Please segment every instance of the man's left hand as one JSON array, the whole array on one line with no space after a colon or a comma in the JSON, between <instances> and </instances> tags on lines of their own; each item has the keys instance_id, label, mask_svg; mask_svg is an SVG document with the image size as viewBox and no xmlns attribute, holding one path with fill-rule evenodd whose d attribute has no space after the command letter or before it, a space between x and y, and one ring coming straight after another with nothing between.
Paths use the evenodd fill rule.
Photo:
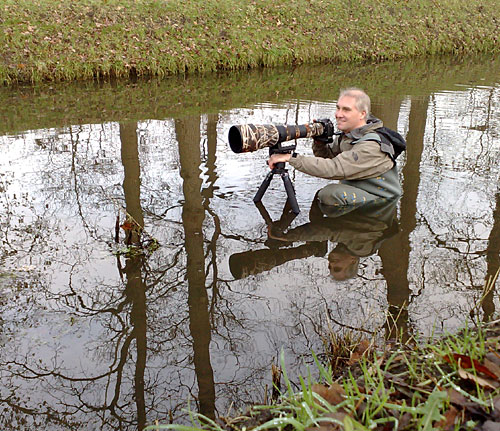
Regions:
<instances>
[{"instance_id":1,"label":"man's left hand","mask_svg":"<svg viewBox=\"0 0 500 431\"><path fill-rule=\"evenodd\" d=\"M271 155L268 161L268 165L270 169L273 169L277 163L284 162L289 162L291 155L290 153L286 153L282 154L281 153L279 154L275 154Z\"/></svg>"}]
</instances>

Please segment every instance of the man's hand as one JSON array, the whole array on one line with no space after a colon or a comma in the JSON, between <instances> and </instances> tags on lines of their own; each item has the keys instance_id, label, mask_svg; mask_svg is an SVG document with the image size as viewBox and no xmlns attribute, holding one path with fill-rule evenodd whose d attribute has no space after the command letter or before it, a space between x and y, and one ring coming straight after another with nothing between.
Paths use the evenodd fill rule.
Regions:
<instances>
[{"instance_id":1,"label":"man's hand","mask_svg":"<svg viewBox=\"0 0 500 431\"><path fill-rule=\"evenodd\" d=\"M331 140L319 138L320 137L316 137L314 138L313 139L313 144L319 146L325 145L331 142Z\"/></svg>"},{"instance_id":2,"label":"man's hand","mask_svg":"<svg viewBox=\"0 0 500 431\"><path fill-rule=\"evenodd\" d=\"M334 127L332 123L329 119L325 118L326 119L313 119L313 123L320 123L323 125L324 129L324 135L326 136L318 136L314 138L314 144L319 145L323 145L334 142L333 141Z\"/></svg>"},{"instance_id":3,"label":"man's hand","mask_svg":"<svg viewBox=\"0 0 500 431\"><path fill-rule=\"evenodd\" d=\"M289 162L291 155L290 153L283 153L285 154L278 153L280 154L275 154L271 155L268 161L268 165L270 169L274 169L276 164L282 162Z\"/></svg>"},{"instance_id":4,"label":"man's hand","mask_svg":"<svg viewBox=\"0 0 500 431\"><path fill-rule=\"evenodd\" d=\"M268 227L268 237L272 239L283 241L287 241L286 236L286 235L282 230L271 225L269 226Z\"/></svg>"}]
</instances>

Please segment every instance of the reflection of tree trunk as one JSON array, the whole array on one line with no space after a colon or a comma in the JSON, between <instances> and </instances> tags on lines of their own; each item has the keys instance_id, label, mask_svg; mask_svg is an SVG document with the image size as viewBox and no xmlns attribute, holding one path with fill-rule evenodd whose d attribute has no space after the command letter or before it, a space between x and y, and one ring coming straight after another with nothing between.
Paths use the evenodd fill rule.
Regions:
<instances>
[{"instance_id":1,"label":"reflection of tree trunk","mask_svg":"<svg viewBox=\"0 0 500 431\"><path fill-rule=\"evenodd\" d=\"M147 341L146 308L146 298L145 285L142 279L141 269L143 264L141 256L135 256L127 260L124 270L127 277L127 281L125 293L128 302L132 303L130 318L133 329L133 336L136 341L137 356L134 379L135 387L135 399L137 411L138 430L142 430L146 425L145 387L144 376L146 365Z\"/></svg>"},{"instance_id":2,"label":"reflection of tree trunk","mask_svg":"<svg viewBox=\"0 0 500 431\"><path fill-rule=\"evenodd\" d=\"M208 297L205 285L205 269L204 240L202 227L205 214L201 192L200 163L201 164L199 119L195 117L176 120L175 124L178 143L179 144L180 174L183 180L184 206L183 204L182 218L185 234L185 246L187 258L188 300L190 325L190 331L193 339L194 363L199 390L200 413L211 418L215 418L215 391L213 373L211 365L209 348L211 337L211 330L208 309Z\"/></svg>"},{"instance_id":3,"label":"reflection of tree trunk","mask_svg":"<svg viewBox=\"0 0 500 431\"><path fill-rule=\"evenodd\" d=\"M401 99L398 97L392 97L394 98L386 99L382 100L382 105L374 104L373 103L372 110L373 115L382 120L385 126L397 131L397 126L399 115L401 103Z\"/></svg>"},{"instance_id":4,"label":"reflection of tree trunk","mask_svg":"<svg viewBox=\"0 0 500 431\"><path fill-rule=\"evenodd\" d=\"M416 222L417 198L420 181L420 165L424 144L424 140L425 128L427 120L428 98L423 99L413 99L411 102L411 109L409 119L409 128L407 136L407 158L405 166L403 170L404 184L403 183L404 193L401 206L401 221L403 229L409 234L413 231L416 226Z\"/></svg>"},{"instance_id":5,"label":"reflection of tree trunk","mask_svg":"<svg viewBox=\"0 0 500 431\"><path fill-rule=\"evenodd\" d=\"M487 271L485 284L492 280L500 266L500 191L496 195L496 206L493 215L493 226L490 232L486 257L487 265ZM482 306L484 313L484 320L486 321L491 318L495 310L494 304L493 302L495 290L493 288L485 297L483 301Z\"/></svg>"},{"instance_id":6,"label":"reflection of tree trunk","mask_svg":"<svg viewBox=\"0 0 500 431\"><path fill-rule=\"evenodd\" d=\"M143 228L144 224L143 213L140 201L140 166L138 149L137 126L136 122L120 123L121 152L122 162L124 169L124 179L123 184L126 206L126 210Z\"/></svg>"},{"instance_id":7,"label":"reflection of tree trunk","mask_svg":"<svg viewBox=\"0 0 500 431\"><path fill-rule=\"evenodd\" d=\"M142 228L144 224L143 214L140 202L140 168L138 151L137 126L136 122L129 122L127 123L120 123L121 153L122 161L124 168L124 177L123 186L126 204L126 210ZM136 243L139 239L139 235L136 230L132 230L132 243Z\"/></svg>"},{"instance_id":8,"label":"reflection of tree trunk","mask_svg":"<svg viewBox=\"0 0 500 431\"><path fill-rule=\"evenodd\" d=\"M209 199L213 197L214 184L217 179L216 167L215 163L216 163L217 135L217 129L218 115L214 114L208 114L207 129L207 159L205 164L207 169L207 173L209 186L203 190L203 195L205 199Z\"/></svg>"},{"instance_id":9,"label":"reflection of tree trunk","mask_svg":"<svg viewBox=\"0 0 500 431\"><path fill-rule=\"evenodd\" d=\"M136 341L137 357L134 380L135 384L135 398L137 411L138 429L142 430L146 425L145 389L144 378L146 364L147 344L146 303L146 286L142 279L141 271L143 262L141 255L128 258L124 269L127 279L125 293L127 301L132 304L130 319L133 327L133 336ZM123 186L127 213L131 215L142 228L144 224L143 212L140 201L140 166L138 152L138 143L136 131L136 123L125 123L120 125L121 148L122 162L124 169L124 177ZM134 231L132 241L137 242L139 238L138 233Z\"/></svg>"},{"instance_id":10,"label":"reflection of tree trunk","mask_svg":"<svg viewBox=\"0 0 500 431\"><path fill-rule=\"evenodd\" d=\"M387 282L387 296L391 321L387 322L387 338L395 337L394 329L406 339L408 330L407 326L408 314L406 307L402 308L409 300L410 293L408 277L408 273L410 254L410 236L416 225L416 214L418 190L420 179L420 166L427 115L428 100L424 100L412 100L409 124L409 130L406 138L408 147L406 164L403 170L404 181L403 186L404 192L401 202L400 232L384 242L379 252L383 264L382 272Z\"/></svg>"},{"instance_id":11,"label":"reflection of tree trunk","mask_svg":"<svg viewBox=\"0 0 500 431\"><path fill-rule=\"evenodd\" d=\"M217 241L221 232L220 221L218 216L210 208L210 199L214 196L215 184L217 179L216 164L217 136L217 132L218 114L207 114L207 154L205 166L208 179L208 186L202 190L202 194L204 198L204 206L206 211L213 217L214 225L214 233L208 244L208 249L211 255L210 262L208 263L207 272L212 267L212 282L210 287L212 288L212 303L210 307L210 314L211 314L218 295L218 286L217 288L218 272L216 251Z\"/></svg>"}]
</instances>

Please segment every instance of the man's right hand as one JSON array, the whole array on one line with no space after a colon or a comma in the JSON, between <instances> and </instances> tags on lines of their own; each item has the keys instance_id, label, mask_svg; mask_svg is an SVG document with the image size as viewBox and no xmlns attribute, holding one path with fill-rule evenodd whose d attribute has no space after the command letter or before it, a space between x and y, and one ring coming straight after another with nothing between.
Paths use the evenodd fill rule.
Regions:
<instances>
[{"instance_id":1,"label":"man's right hand","mask_svg":"<svg viewBox=\"0 0 500 431\"><path fill-rule=\"evenodd\" d=\"M328 143L329 142L325 139L326 140L320 139L318 139L317 137L313 139L313 144L316 145L324 145Z\"/></svg>"}]
</instances>

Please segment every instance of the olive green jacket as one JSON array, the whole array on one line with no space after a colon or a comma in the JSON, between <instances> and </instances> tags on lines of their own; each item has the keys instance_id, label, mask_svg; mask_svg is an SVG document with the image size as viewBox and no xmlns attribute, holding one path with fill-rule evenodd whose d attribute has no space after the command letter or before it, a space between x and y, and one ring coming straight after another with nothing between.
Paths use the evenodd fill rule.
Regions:
<instances>
[{"instance_id":1,"label":"olive green jacket","mask_svg":"<svg viewBox=\"0 0 500 431\"><path fill-rule=\"evenodd\" d=\"M375 177L388 171L394 166L394 162L388 154L381 151L380 143L372 140L362 140L357 143L351 143L360 139L365 135L383 126L382 121L371 116L367 124L346 134L343 134L336 138L332 144L327 144L314 140L313 147L314 156L298 155L290 159L290 165L298 170L310 175L322 178L341 180L361 180Z\"/></svg>"}]
</instances>

